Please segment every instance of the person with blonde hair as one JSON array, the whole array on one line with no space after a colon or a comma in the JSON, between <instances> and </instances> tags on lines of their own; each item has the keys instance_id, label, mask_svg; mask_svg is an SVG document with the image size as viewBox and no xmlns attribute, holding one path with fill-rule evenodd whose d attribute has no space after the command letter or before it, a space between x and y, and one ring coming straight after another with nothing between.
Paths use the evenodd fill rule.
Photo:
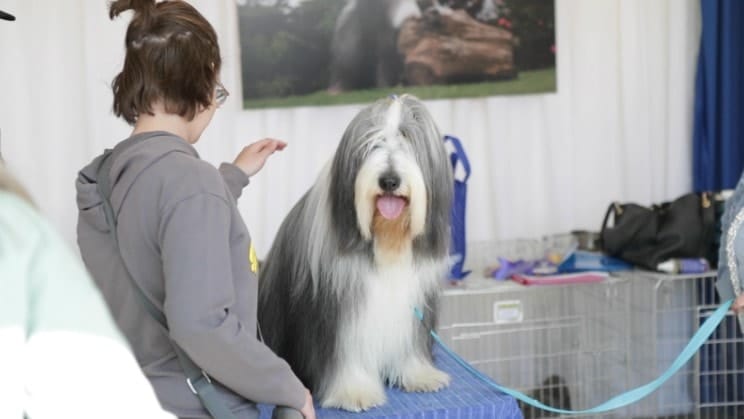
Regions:
<instances>
[{"instance_id":1,"label":"person with blonde hair","mask_svg":"<svg viewBox=\"0 0 744 419\"><path fill-rule=\"evenodd\" d=\"M174 418L161 408L150 385L140 371L130 350L110 316L104 302L78 257L74 255L55 230L42 216L32 202L29 194L0 161L0 290L0 371L4 372L0 385L0 418L17 419L61 419L126 418L143 417L156 419Z\"/></svg>"},{"instance_id":2,"label":"person with blonde hair","mask_svg":"<svg viewBox=\"0 0 744 419\"><path fill-rule=\"evenodd\" d=\"M161 408L150 385L140 371L130 350L110 316L103 300L77 255L73 253L32 202L30 194L6 167L0 153L0 290L0 370L4 374L0 384L0 419L44 419L145 418L162 419L174 417ZM0 10L0 20L13 21L15 16Z\"/></svg>"}]
</instances>

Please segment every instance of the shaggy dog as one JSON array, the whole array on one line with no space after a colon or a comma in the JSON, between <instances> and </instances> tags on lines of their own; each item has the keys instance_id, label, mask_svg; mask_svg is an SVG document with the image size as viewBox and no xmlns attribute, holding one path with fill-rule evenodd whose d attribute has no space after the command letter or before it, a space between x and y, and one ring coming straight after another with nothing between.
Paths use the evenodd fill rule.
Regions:
<instances>
[{"instance_id":1,"label":"shaggy dog","mask_svg":"<svg viewBox=\"0 0 744 419\"><path fill-rule=\"evenodd\" d=\"M330 90L334 92L379 87L393 86L399 84L403 71L403 61L397 46L398 31L406 19L422 16L416 0L348 0L337 19L331 46L332 57Z\"/></svg>"},{"instance_id":2,"label":"shaggy dog","mask_svg":"<svg viewBox=\"0 0 744 419\"><path fill-rule=\"evenodd\" d=\"M494 20L497 15L496 5L500 0L348 0L337 18L331 45L331 76L329 91L333 93L352 90L394 86L405 82L403 57L398 48L398 37L402 26L406 20L424 17L435 25L438 20L437 15L444 9L453 10L464 9L475 19L486 22Z\"/></svg>"},{"instance_id":3,"label":"shaggy dog","mask_svg":"<svg viewBox=\"0 0 744 419\"><path fill-rule=\"evenodd\" d=\"M379 101L361 111L347 128L331 162L323 170L316 182L294 207L283 222L261 272L259 290L259 319L266 343L289 364L323 406L359 411L384 404L386 383L411 392L436 391L448 385L449 376L432 365L432 340L427 332L435 326L440 283L446 277L453 178L443 141L431 116L421 102L409 95ZM424 313L424 324L413 314L417 307Z\"/></svg>"}]
</instances>

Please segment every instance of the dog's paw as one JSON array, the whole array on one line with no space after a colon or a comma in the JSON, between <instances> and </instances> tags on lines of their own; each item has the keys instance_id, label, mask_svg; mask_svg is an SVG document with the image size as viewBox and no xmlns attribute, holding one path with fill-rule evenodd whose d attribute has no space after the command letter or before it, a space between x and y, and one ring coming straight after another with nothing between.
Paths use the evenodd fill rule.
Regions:
<instances>
[{"instance_id":1,"label":"dog's paw","mask_svg":"<svg viewBox=\"0 0 744 419\"><path fill-rule=\"evenodd\" d=\"M450 382L450 376L430 365L424 365L420 364L415 367L410 368L402 378L401 383L404 390L408 392L432 392L440 390L448 386Z\"/></svg>"},{"instance_id":2,"label":"dog's paw","mask_svg":"<svg viewBox=\"0 0 744 419\"><path fill-rule=\"evenodd\" d=\"M332 392L321 401L321 406L325 408L338 408L354 412L361 412L384 404L386 399L384 389L381 385L370 385L366 386L360 385L351 385Z\"/></svg>"}]
</instances>

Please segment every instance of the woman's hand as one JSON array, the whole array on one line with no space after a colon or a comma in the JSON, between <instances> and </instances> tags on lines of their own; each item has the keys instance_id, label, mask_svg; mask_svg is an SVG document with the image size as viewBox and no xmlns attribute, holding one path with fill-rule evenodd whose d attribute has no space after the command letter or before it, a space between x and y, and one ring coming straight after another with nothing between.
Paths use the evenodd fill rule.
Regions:
<instances>
[{"instance_id":1,"label":"woman's hand","mask_svg":"<svg viewBox=\"0 0 744 419\"><path fill-rule=\"evenodd\" d=\"M305 419L316 419L313 401L311 393L306 388L306 396L305 403L303 407L300 412L301 412Z\"/></svg>"},{"instance_id":2,"label":"woman's hand","mask_svg":"<svg viewBox=\"0 0 744 419\"><path fill-rule=\"evenodd\" d=\"M251 144L243 148L233 163L246 173L249 177L254 175L260 171L264 165L268 157L276 151L281 151L286 147L287 143L279 140L267 138Z\"/></svg>"},{"instance_id":3,"label":"woman's hand","mask_svg":"<svg viewBox=\"0 0 744 419\"><path fill-rule=\"evenodd\" d=\"M744 294L743 292L740 296L735 299L733 304L732 307L733 311L737 313L744 312Z\"/></svg>"}]
</instances>

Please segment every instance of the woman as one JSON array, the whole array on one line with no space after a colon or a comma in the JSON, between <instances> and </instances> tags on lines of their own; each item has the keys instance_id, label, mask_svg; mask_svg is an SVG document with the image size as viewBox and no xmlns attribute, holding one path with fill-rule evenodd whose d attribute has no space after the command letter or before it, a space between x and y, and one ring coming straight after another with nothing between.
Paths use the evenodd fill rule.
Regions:
<instances>
[{"instance_id":1,"label":"woman","mask_svg":"<svg viewBox=\"0 0 744 419\"><path fill-rule=\"evenodd\" d=\"M744 176L742 176L732 196L727 200L725 210L721 220L722 231L719 253L717 288L722 301L735 299L732 308L740 317L740 322L744 313L744 293L740 291L744 288L744 231L741 227L744 223ZM744 323L739 325L744 331Z\"/></svg>"},{"instance_id":2,"label":"woman","mask_svg":"<svg viewBox=\"0 0 744 419\"><path fill-rule=\"evenodd\" d=\"M222 164L218 170L200 159L193 146L228 95L218 80L221 62L216 32L198 11L184 1L118 0L110 4L111 19L130 9L135 12L126 34L126 55L123 69L113 82L114 112L135 127L130 137L117 145L113 154L98 157L80 172L77 182L79 214L78 241L84 261L98 283L116 321L131 344L137 358L163 406L180 417L209 417L187 378L173 347L180 347L214 386L221 402L238 418L257 418L256 402L296 408L307 418L314 418L312 397L285 362L276 356L257 338L256 305L257 292L256 261L250 237L235 203L252 175L259 171L270 154L285 147L282 141L266 139L246 147L232 164ZM111 181L110 203L116 223L116 240L110 234L98 181ZM163 328L146 309L145 302L164 315L167 329ZM99 165L110 157L109 165L98 178Z\"/></svg>"}]
</instances>

